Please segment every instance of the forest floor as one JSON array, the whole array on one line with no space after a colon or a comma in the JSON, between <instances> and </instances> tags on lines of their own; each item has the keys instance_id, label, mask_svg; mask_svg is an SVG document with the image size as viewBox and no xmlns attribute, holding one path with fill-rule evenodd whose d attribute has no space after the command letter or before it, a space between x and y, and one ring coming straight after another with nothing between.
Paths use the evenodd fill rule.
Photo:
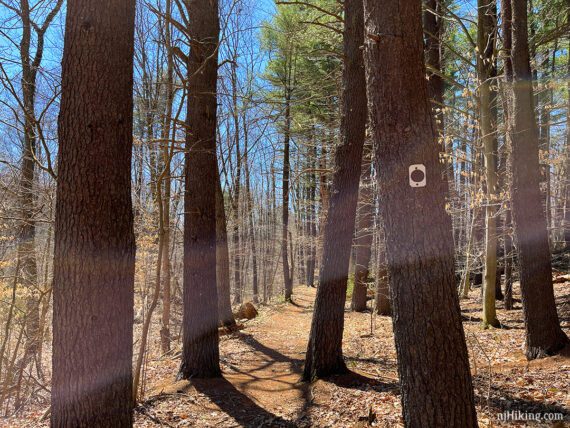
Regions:
<instances>
[{"instance_id":1,"label":"forest floor","mask_svg":"<svg viewBox=\"0 0 570 428\"><path fill-rule=\"evenodd\" d=\"M221 336L220 351L223 378L212 380L174 381L179 364L179 349L169 356L158 356L158 342L153 344L147 367L146 397L135 412L135 427L311 427L394 427L403 426L391 318L347 311L345 319L344 354L351 373L310 384L299 382L310 328L315 288L299 287L294 289L293 303L262 306L258 318L244 323L242 330ZM570 426L570 349L555 357L527 362L523 355L524 331L520 301L516 300L515 311L504 311L502 302L498 302L498 317L506 328L482 330L480 315L480 289L474 289L469 299L461 302L473 376L480 427L511 426ZM498 416L505 411L561 414L565 420L555 423L521 421L502 422ZM559 314L566 332L570 335L570 281L555 284ZM45 407L10 420L0 420L0 426L47 426L47 421L39 422L38 416L45 412Z\"/></svg>"},{"instance_id":2,"label":"forest floor","mask_svg":"<svg viewBox=\"0 0 570 428\"><path fill-rule=\"evenodd\" d=\"M262 308L257 319L247 322L243 330L222 337L220 345L223 378L218 380L173 382L179 363L178 358L156 364L155 369L161 372L150 376L155 380L149 384L150 397L137 409L136 426L143 427L163 426L234 427L360 427L367 426L392 427L402 426L396 359L390 318L346 311L344 353L351 373L310 384L299 382L309 333L315 289L298 286L294 291L293 303ZM486 330L481 329L479 289L471 292L471 298L461 302L471 361L480 426L541 426L541 424L524 421L501 423L498 415L505 411L519 411L523 413L561 413L566 420L549 426L570 426L570 348L559 356L527 363L522 351L524 336L520 301L516 301L515 310L506 312L498 301L498 315L505 328ZM560 316L566 330L570 334L570 283L555 284Z\"/></svg>"}]
</instances>

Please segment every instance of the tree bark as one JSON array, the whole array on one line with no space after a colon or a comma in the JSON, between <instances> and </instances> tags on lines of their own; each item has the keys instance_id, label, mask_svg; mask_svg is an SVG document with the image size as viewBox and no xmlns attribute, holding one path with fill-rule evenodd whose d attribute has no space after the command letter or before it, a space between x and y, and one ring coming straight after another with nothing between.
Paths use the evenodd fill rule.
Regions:
<instances>
[{"instance_id":1,"label":"tree bark","mask_svg":"<svg viewBox=\"0 0 570 428\"><path fill-rule=\"evenodd\" d=\"M67 5L66 26L62 67L62 90L59 120L59 145L53 289L53 335L51 423L54 427L86 426L93 427L132 427L132 384L133 308L135 249L131 195L132 105L135 1L90 0L86 1L68 0Z\"/></svg>"},{"instance_id":2,"label":"tree bark","mask_svg":"<svg viewBox=\"0 0 570 428\"><path fill-rule=\"evenodd\" d=\"M454 275L454 253L451 221L445 210L446 185L439 159L440 148L437 142L437 133L431 113L422 48L421 0L388 0L381 2L365 0L366 33L365 56L369 108L376 151L376 162L379 167L379 189L386 240L386 248L395 338L401 387L404 419L406 427L477 427L477 422L470 370ZM409 184L409 165L422 164L426 167L426 187L414 188Z\"/></svg>"},{"instance_id":3,"label":"tree bark","mask_svg":"<svg viewBox=\"0 0 570 428\"><path fill-rule=\"evenodd\" d=\"M319 280L303 376L306 381L346 371L342 353L342 340L344 324L344 311L350 255L355 225L356 210L367 115L364 67L361 48L363 41L363 9L362 0L345 0L344 5L345 21L344 38L344 58L341 127L341 142L335 154L335 171L333 175L330 202L324 232L322 264L320 269Z\"/></svg>"},{"instance_id":4,"label":"tree bark","mask_svg":"<svg viewBox=\"0 0 570 428\"><path fill-rule=\"evenodd\" d=\"M184 248L183 341L182 360L178 378L183 379L216 377L221 375L219 364L218 311L218 302L216 278L216 191L218 176L218 167L216 158L217 84L219 21L217 0L189 0L187 4L190 20L188 30L192 45L190 51L188 67L188 107L185 164L185 197Z\"/></svg>"},{"instance_id":5,"label":"tree bark","mask_svg":"<svg viewBox=\"0 0 570 428\"><path fill-rule=\"evenodd\" d=\"M528 41L527 0L512 0L512 58L514 78L513 82L512 113L510 135L512 146L510 161L511 179L510 183L512 206L512 215L516 246L518 250L520 265L520 283L526 334L526 355L528 359L538 358L557 353L569 340L561 328L557 313L553 289L551 261L545 214L542 205L542 198L539 185L540 179L538 130L534 110L534 103Z\"/></svg>"}]
</instances>

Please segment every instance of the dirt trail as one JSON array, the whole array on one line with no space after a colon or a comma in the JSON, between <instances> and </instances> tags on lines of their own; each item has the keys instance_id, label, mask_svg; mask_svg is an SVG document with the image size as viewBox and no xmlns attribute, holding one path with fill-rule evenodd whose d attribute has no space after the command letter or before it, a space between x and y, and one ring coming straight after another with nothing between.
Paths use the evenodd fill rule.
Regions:
<instances>
[{"instance_id":1,"label":"dirt trail","mask_svg":"<svg viewBox=\"0 0 570 428\"><path fill-rule=\"evenodd\" d=\"M177 397L176 410L184 410L177 416L167 411L166 416L178 426L299 426L292 420L297 420L311 398L308 384L299 382L310 328L315 289L300 287L295 290L293 303L279 305L261 311L259 318L246 323L246 329L228 336L222 336L220 345L223 379L203 381L197 380L190 382L184 381L158 386L151 395L152 412L162 413L160 402L172 404L171 399ZM144 419L152 422L153 416L149 413L138 418L141 426L146 425ZM198 415L199 420L189 421L187 425L183 419L192 419ZM157 416L154 423L164 420Z\"/></svg>"},{"instance_id":2,"label":"dirt trail","mask_svg":"<svg viewBox=\"0 0 570 428\"><path fill-rule=\"evenodd\" d=\"M223 379L172 382L177 372L180 357L152 359L149 363L147 400L137 409L135 427L169 426L174 427L368 427L403 427L397 375L397 366L390 318L346 311L343 350L350 374L326 379L310 384L299 382L310 328L315 290L305 287L296 287L292 304L281 304L261 308L259 317L247 323L242 331L221 337L220 350ZM519 303L516 311L504 311L500 303L498 307L500 318L509 328L498 330L482 330L480 326L480 299L477 291L470 299L462 301L465 328L470 355L480 426L529 426L518 422L497 423L497 413L513 409L536 413L552 412L564 414L570 423L570 415L567 389L570 379L569 356L563 355L531 363L524 363L521 349L524 339ZM566 284L557 284L556 289L564 327L569 328L567 313L569 303Z\"/></svg>"},{"instance_id":3,"label":"dirt trail","mask_svg":"<svg viewBox=\"0 0 570 428\"><path fill-rule=\"evenodd\" d=\"M394 382L386 383L356 373L340 376L310 384L300 382L303 364L309 333L316 289L299 287L294 290L293 302L262 309L259 317L253 321L246 323L246 329L222 338L220 344L221 363L223 374L222 379L169 382L154 387L150 398L138 410L136 426L162 426L271 427L352 426L365 426L372 400L382 398L376 395L364 396L364 392L382 392L392 401L399 401L394 392L398 388ZM362 328L355 326L347 337L365 337L367 314L357 314ZM363 364L374 365L382 360L370 358L363 360ZM170 380L176 372L176 366L172 363ZM360 354L358 349L353 359L357 361ZM399 410L393 417L399 420ZM388 363L393 369L395 364Z\"/></svg>"},{"instance_id":4,"label":"dirt trail","mask_svg":"<svg viewBox=\"0 0 570 428\"><path fill-rule=\"evenodd\" d=\"M158 333L151 344L148 363L145 367L145 398L135 411L135 427L348 427L352 428L368 426L388 428L403 427L401 403L397 378L397 368L391 318L349 311L347 303L342 351L351 374L333 377L310 384L299 382L311 321L315 290L298 286L294 291L293 304L278 304L261 308L258 318L246 323L244 330L220 337L220 353L223 379L174 382L180 362L180 355L161 356ZM469 299L461 301L480 427L517 427L542 426L521 421L500 422L496 415L513 410L534 413L556 413L564 415L566 421L554 426L570 425L570 397L567 392L570 384L570 348L559 356L527 363L521 350L525 340L520 301L517 294L515 310L507 312L498 301L498 316L507 328L482 330L480 317L481 303L479 290L474 290ZM17 427L47 427L46 403L8 420L0 420L0 426ZM570 282L555 284L559 314L564 328L570 335Z\"/></svg>"}]
</instances>

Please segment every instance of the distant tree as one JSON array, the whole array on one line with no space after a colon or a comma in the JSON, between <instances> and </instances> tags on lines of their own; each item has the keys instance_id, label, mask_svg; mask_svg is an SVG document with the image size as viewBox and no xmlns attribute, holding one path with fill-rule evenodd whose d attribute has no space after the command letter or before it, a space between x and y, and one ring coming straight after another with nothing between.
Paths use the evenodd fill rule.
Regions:
<instances>
[{"instance_id":1,"label":"distant tree","mask_svg":"<svg viewBox=\"0 0 570 428\"><path fill-rule=\"evenodd\" d=\"M171 334L170 329L171 307L171 264L170 255L171 229L170 225L171 221L171 167L172 159L171 147L175 136L171 136L172 130L172 115L174 95L174 56L172 44L172 26L169 21L172 15L172 0L165 0L165 19L160 21L163 26L164 43L166 51L165 102L165 109L162 127L162 160L165 169L163 178L164 196L162 200L163 206L162 211L163 215L162 224L163 244L165 249L162 253L162 270L163 274L161 328L160 332L162 353L166 353L170 351Z\"/></svg>"},{"instance_id":2,"label":"distant tree","mask_svg":"<svg viewBox=\"0 0 570 428\"><path fill-rule=\"evenodd\" d=\"M298 41L300 26L291 10L284 10L280 9L273 25L265 29L264 40L267 50L276 50L277 54L268 67L267 79L274 85L279 92L276 97L280 105L279 115L282 119L279 126L283 141L282 182L281 231L281 253L283 276L284 294L285 300L290 301L293 291L293 284L291 260L293 256L290 252L289 226L290 194L292 118L294 98L297 82L298 51L299 51Z\"/></svg>"},{"instance_id":3,"label":"distant tree","mask_svg":"<svg viewBox=\"0 0 570 428\"><path fill-rule=\"evenodd\" d=\"M498 155L497 120L496 59L497 9L495 0L478 0L477 61L477 70L479 81L479 118L483 147L485 174L486 204L485 209L485 270L483 286L483 324L487 326L500 327L496 314L496 304L497 248L497 218L498 182Z\"/></svg>"},{"instance_id":4,"label":"distant tree","mask_svg":"<svg viewBox=\"0 0 570 428\"><path fill-rule=\"evenodd\" d=\"M191 41L191 47L188 59L188 74L187 89L188 93L185 168L184 276L183 309L183 343L182 360L178 377L182 379L216 377L220 375L218 339L218 301L216 279L216 190L218 186L218 169L216 152L217 86L219 23L217 0L189 0L187 4L187 13L190 18L187 31Z\"/></svg>"},{"instance_id":5,"label":"distant tree","mask_svg":"<svg viewBox=\"0 0 570 428\"><path fill-rule=\"evenodd\" d=\"M46 33L62 7L63 0L48 2L43 12L44 5L31 3L25 0L19 2L19 11L18 16L21 21L21 33L20 40L12 40L13 45L19 46L19 56L21 71L21 93L14 90L14 85L1 82L17 100L23 114L22 151L18 195L20 224L17 232L18 246L17 250L20 263L18 282L27 292L26 303L26 338L23 357L18 363L15 408L20 406L20 388L26 369L34 361L38 373L42 373L40 354L43 328L40 315L41 287L38 281L38 262L36 252L36 219L38 211L36 205L38 153L46 142L41 138L43 134L36 109L37 91L45 50ZM51 160L46 167L40 166L53 176Z\"/></svg>"},{"instance_id":6,"label":"distant tree","mask_svg":"<svg viewBox=\"0 0 570 428\"><path fill-rule=\"evenodd\" d=\"M392 301L394 330L401 387L404 419L406 427L477 427L477 422L469 363L454 276L453 238L451 221L445 210L446 185L439 157L439 149L425 76L422 37L421 0L388 0L381 2L365 0L366 35L364 52L371 126L376 147L376 163L379 167L379 193L385 230L386 252ZM426 187L413 188L409 183L409 166L422 163L426 169L424 177L411 176L417 180L426 177Z\"/></svg>"},{"instance_id":7,"label":"distant tree","mask_svg":"<svg viewBox=\"0 0 570 428\"><path fill-rule=\"evenodd\" d=\"M503 52L504 87L506 88L502 91L503 99L503 111L504 119L507 129L510 127L510 122L512 113L511 96L511 87L513 79L513 72L511 51L512 47L512 9L511 1L501 1ZM509 199L503 227L507 231L504 235L505 279L505 287L504 304L506 310L513 310L513 291L512 287L513 283L513 242L512 235L508 230L512 228L512 217L511 204ZM508 191L508 151L511 147L510 132L506 132L503 153L503 157L502 164L504 165L501 178L504 183L503 187Z\"/></svg>"},{"instance_id":8,"label":"distant tree","mask_svg":"<svg viewBox=\"0 0 570 428\"><path fill-rule=\"evenodd\" d=\"M524 0L512 0L512 62L513 68L512 107L510 137L512 144L510 162L510 183L512 210L512 218L520 265L520 283L526 332L526 355L529 360L555 354L569 342L568 338L561 328L556 308L552 279L552 269L546 218L542 203L540 187L539 143L537 122L534 111L534 101L528 39L528 19L527 14L528 2Z\"/></svg>"},{"instance_id":9,"label":"distant tree","mask_svg":"<svg viewBox=\"0 0 570 428\"><path fill-rule=\"evenodd\" d=\"M361 186L359 191L358 218L355 245L354 287L352 295L351 306L352 310L360 312L365 311L367 307L367 282L369 274L369 266L372 252L374 217L374 190L372 176L372 149L371 145L366 145L363 157L363 166L361 174Z\"/></svg>"},{"instance_id":10,"label":"distant tree","mask_svg":"<svg viewBox=\"0 0 570 428\"><path fill-rule=\"evenodd\" d=\"M351 247L354 234L356 211L367 115L366 104L366 93L362 52L360 48L363 42L363 9L362 0L345 0L344 5L344 58L341 127L341 142L335 153L335 169L332 180L330 203L326 220L324 233L322 263L319 276L319 282L306 357L303 378L307 380L342 372L346 370L342 352L342 340L344 324L344 311Z\"/></svg>"},{"instance_id":11,"label":"distant tree","mask_svg":"<svg viewBox=\"0 0 570 428\"><path fill-rule=\"evenodd\" d=\"M133 68L135 1L88 0L84 1L68 0L62 70L61 108L59 118L59 143L53 291L53 336L51 422L52 427L131 427L132 423L133 290L134 286L135 246L131 197L131 165L133 106Z\"/></svg>"},{"instance_id":12,"label":"distant tree","mask_svg":"<svg viewBox=\"0 0 570 428\"><path fill-rule=\"evenodd\" d=\"M566 182L564 189L564 217L563 221L564 237L564 244L566 249L570 249L570 79L566 84L566 88L567 95L566 106L566 161L564 178ZM568 55L566 69L569 76L570 76L570 55ZM570 9L568 13L570 14Z\"/></svg>"},{"instance_id":13,"label":"distant tree","mask_svg":"<svg viewBox=\"0 0 570 428\"><path fill-rule=\"evenodd\" d=\"M216 278L218 294L218 313L220 325L230 327L236 324L232 311L231 305L230 284L230 264L225 207L224 202L224 197L221 185L221 181L218 174L216 188L216 267Z\"/></svg>"}]
</instances>

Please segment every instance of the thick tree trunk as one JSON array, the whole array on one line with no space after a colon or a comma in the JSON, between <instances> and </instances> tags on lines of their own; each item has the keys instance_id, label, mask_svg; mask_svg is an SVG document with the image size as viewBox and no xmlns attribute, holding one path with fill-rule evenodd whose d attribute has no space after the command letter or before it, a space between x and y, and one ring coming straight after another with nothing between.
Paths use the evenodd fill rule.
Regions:
<instances>
[{"instance_id":1,"label":"thick tree trunk","mask_svg":"<svg viewBox=\"0 0 570 428\"><path fill-rule=\"evenodd\" d=\"M512 213L515 237L520 263L520 283L526 332L526 355L529 360L554 354L568 343L568 339L560 327L553 291L551 261L545 215L542 205L542 198L539 185L540 179L538 130L534 110L533 92L528 43L527 0L512 0L512 58L514 77L513 84L512 111L510 135L512 143L511 158L510 157Z\"/></svg>"},{"instance_id":2,"label":"thick tree trunk","mask_svg":"<svg viewBox=\"0 0 570 428\"><path fill-rule=\"evenodd\" d=\"M365 0L366 31L365 56L369 106L374 140L377 145L376 161L379 166L379 188L386 239L386 250L392 302L394 330L401 387L404 419L407 427L477 427L477 422L469 363L454 276L454 255L451 219L445 212L445 197L447 186L442 176L436 130L431 113L422 48L421 0L388 0L381 2ZM426 170L426 187L414 188L409 183L409 166L422 163Z\"/></svg>"},{"instance_id":3,"label":"thick tree trunk","mask_svg":"<svg viewBox=\"0 0 570 428\"><path fill-rule=\"evenodd\" d=\"M496 85L494 81L496 77L495 56L497 13L495 0L478 0L478 30L477 43L478 47L477 66L479 81L479 112L480 130L483 147L485 174L486 203L485 210L485 266L483 290L483 326L499 327L501 323L497 320L495 303L496 297L497 263L497 217L498 189L498 142L496 133L497 121L497 110L496 106L497 98Z\"/></svg>"},{"instance_id":4,"label":"thick tree trunk","mask_svg":"<svg viewBox=\"0 0 570 428\"><path fill-rule=\"evenodd\" d=\"M51 413L51 424L55 427L87 426L92 427L132 427L133 394L132 389L133 306L135 250L131 196L132 104L135 1L67 1L67 7L62 73L62 90L59 120L59 145L53 289L53 367Z\"/></svg>"},{"instance_id":5,"label":"thick tree trunk","mask_svg":"<svg viewBox=\"0 0 570 428\"><path fill-rule=\"evenodd\" d=\"M363 9L362 0L345 0L344 5L345 20L344 39L344 58L341 128L341 142L335 154L335 171L333 175L330 202L324 233L322 265L320 269L319 282L306 357L303 378L308 380L346 371L342 353L342 340L344 324L344 311L350 255L355 225L356 211L367 115L364 67L361 48L363 41Z\"/></svg>"},{"instance_id":6,"label":"thick tree trunk","mask_svg":"<svg viewBox=\"0 0 570 428\"><path fill-rule=\"evenodd\" d=\"M368 147L367 153L363 156L363 166L360 191L359 196L358 225L355 239L356 255L354 275L354 287L352 295L351 307L353 311L361 312L366 310L367 306L367 287L366 283L368 278L373 238L374 208L374 192L372 180L372 148Z\"/></svg>"},{"instance_id":7,"label":"thick tree trunk","mask_svg":"<svg viewBox=\"0 0 570 428\"><path fill-rule=\"evenodd\" d=\"M218 179L218 167L216 157L216 138L218 45L219 29L218 0L189 0L188 4L188 14L191 18L188 29L192 44L189 57L188 76L188 107L185 163L185 200L184 244L183 345L181 366L178 379L220 377L218 337L218 301L216 279L216 191Z\"/></svg>"}]
</instances>

